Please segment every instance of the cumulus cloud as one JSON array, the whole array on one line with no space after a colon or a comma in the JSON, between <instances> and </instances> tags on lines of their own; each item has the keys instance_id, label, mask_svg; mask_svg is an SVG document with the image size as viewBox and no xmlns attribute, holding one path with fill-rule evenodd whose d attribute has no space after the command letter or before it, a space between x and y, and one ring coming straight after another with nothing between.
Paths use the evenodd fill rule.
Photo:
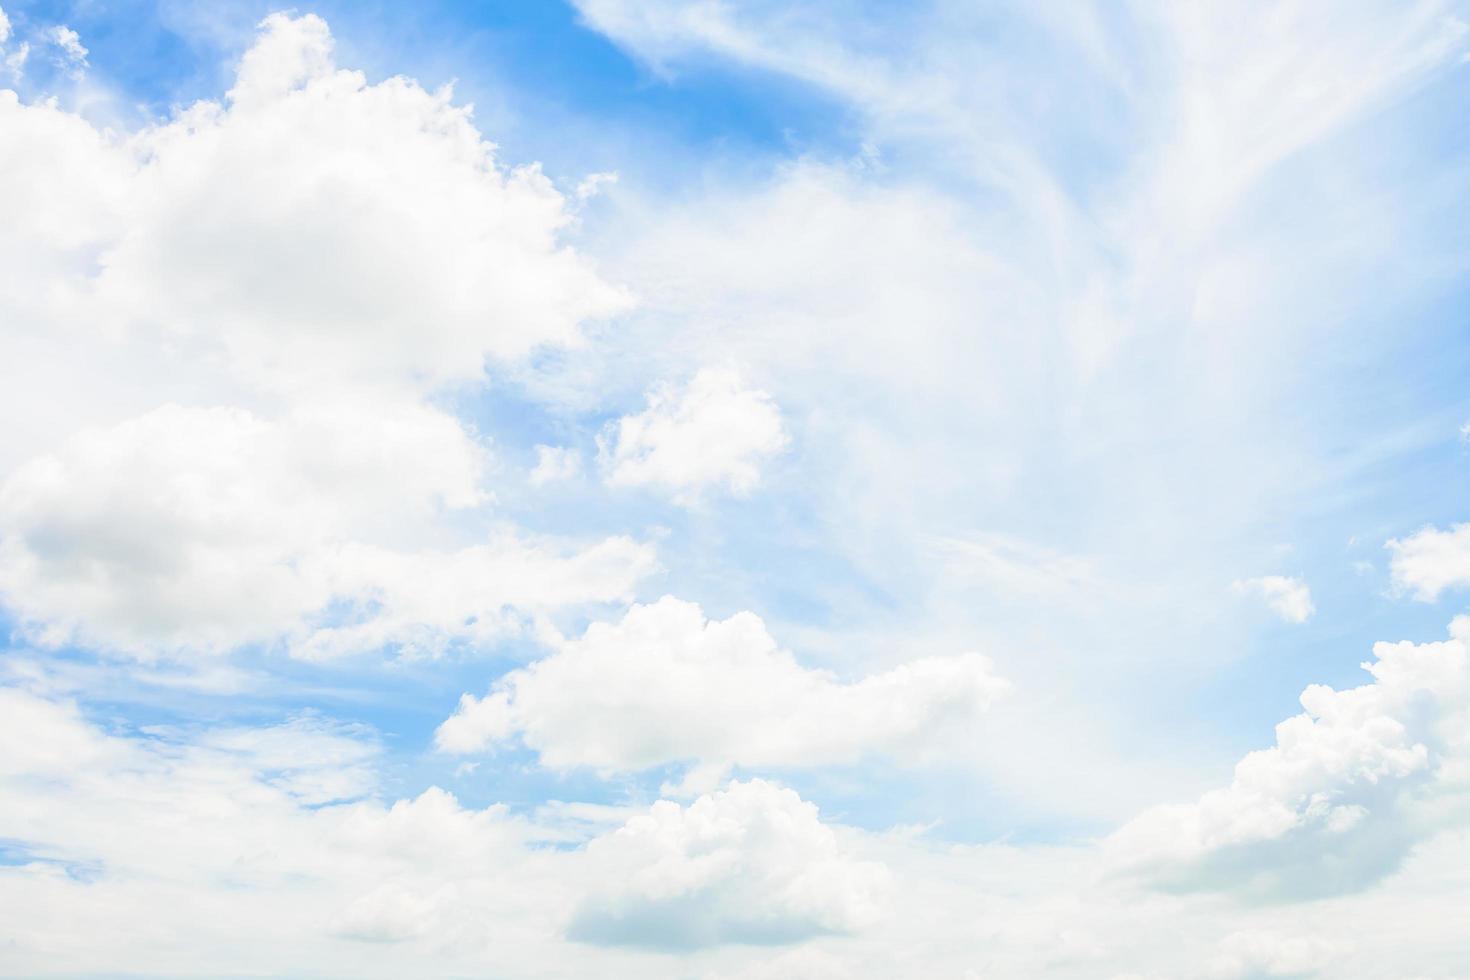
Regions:
<instances>
[{"instance_id":1,"label":"cumulus cloud","mask_svg":"<svg viewBox=\"0 0 1470 980\"><path fill-rule=\"evenodd\" d=\"M276 15L265 19L224 102L202 101L129 135L100 129L49 99L30 104L0 92L0 174L16 207L0 232L0 299L8 310L0 356L56 372L13 395L16 405L45 396L58 429L74 418L91 424L49 441L47 427L13 426L17 465L0 484L0 598L32 638L47 645L76 643L143 656L217 651L283 641L298 655L324 657L380 647L432 654L453 641L483 641L558 607L630 598L631 585L653 566L649 549L620 537L586 545L527 537L502 524L491 536L466 532L491 503L484 442L433 399L448 386L483 380L486 368L545 346L576 344L582 322L622 311L627 299L558 239L572 212L535 166L506 170L448 90L431 93L403 77L370 86L360 73L336 68L331 35L319 17ZM155 369L181 403L161 405L151 386ZM58 27L51 40L82 59L77 37Z\"/></svg>"},{"instance_id":2,"label":"cumulus cloud","mask_svg":"<svg viewBox=\"0 0 1470 980\"><path fill-rule=\"evenodd\" d=\"M1234 581L1231 588L1239 595L1252 595L1260 597L1272 611L1285 621L1298 624L1305 622L1316 612L1308 585L1299 578L1274 575Z\"/></svg>"},{"instance_id":3,"label":"cumulus cloud","mask_svg":"<svg viewBox=\"0 0 1470 980\"><path fill-rule=\"evenodd\" d=\"M580 322L624 309L623 293L599 279L586 261L559 243L558 234L571 218L563 199L535 166L506 171L447 89L431 93L401 76L370 86L361 73L335 68L327 25L315 16L266 18L259 41L247 52L225 103L201 102L132 138L128 187L115 204L123 234L99 240L98 313L110 321L223 347L238 370L274 388L312 383L387 383L414 388L481 378L486 358L514 358L541 345L576 343Z\"/></svg>"},{"instance_id":4,"label":"cumulus cloud","mask_svg":"<svg viewBox=\"0 0 1470 980\"><path fill-rule=\"evenodd\" d=\"M722 621L707 620L697 605L666 596L655 604L634 606L619 623L596 623L548 657L501 677L483 699L465 693L454 714L439 727L435 741L443 752L468 753L516 740L538 753L542 764L561 769L584 766L603 771L634 771L677 762L701 762L707 773L728 766L800 767L854 762L871 751L920 756L956 732L964 733L1006 686L985 658L975 654L924 658L848 683L829 672L804 667L775 643L758 616L745 611Z\"/></svg>"},{"instance_id":5,"label":"cumulus cloud","mask_svg":"<svg viewBox=\"0 0 1470 980\"><path fill-rule=\"evenodd\" d=\"M1461 798L1470 785L1470 617L1455 618L1447 641L1427 643L1377 643L1374 661L1363 665L1374 682L1342 691L1312 684L1300 695L1304 712L1276 726L1276 746L1248 754L1238 764L1230 786L1207 793L1195 803L1157 807L1134 819L1111 839L1108 847L1118 869L1142 875L1163 888L1181 890L1223 889L1256 896L1305 897L1361 890L1396 868L1413 845L1447 824L1469 818Z\"/></svg>"},{"instance_id":6,"label":"cumulus cloud","mask_svg":"<svg viewBox=\"0 0 1470 980\"><path fill-rule=\"evenodd\" d=\"M746 386L738 373L728 368L704 368L682 388L666 384L649 391L645 411L620 418L599 443L606 481L611 486L649 486L671 494L678 501L689 503L707 488L722 488L738 496L748 495L759 483L761 464L788 448L789 441L778 407L766 392Z\"/></svg>"},{"instance_id":7,"label":"cumulus cloud","mask_svg":"<svg viewBox=\"0 0 1470 980\"><path fill-rule=\"evenodd\" d=\"M759 780L734 784L684 807L662 800L584 838L529 823L498 805L473 810L439 787L386 804L370 793L331 799L313 790L336 769L376 770L382 759L373 733L310 717L273 727L107 733L86 719L75 705L0 686L0 790L11 804L0 810L0 838L7 842L7 863L0 867L0 905L17 937L6 949L6 965L28 974L59 952L48 944L65 936L66 959L80 972L96 972L110 962L153 974L182 949L230 950L233 968L278 974L286 963L323 974L390 976L412 972L483 973L487 963L516 963L518 973L554 948L563 929L584 943L691 949L721 943L771 944L861 930L879 921L889 880L882 864L855 856L797 793ZM67 907L66 922L45 927L46 908ZM249 940L264 931L277 941L262 945ZM160 928L173 938L160 948Z\"/></svg>"},{"instance_id":8,"label":"cumulus cloud","mask_svg":"<svg viewBox=\"0 0 1470 980\"><path fill-rule=\"evenodd\" d=\"M568 937L589 943L683 949L728 943L771 944L795 942L815 935L852 932L873 923L879 916L888 873L882 865L853 859L843 853L832 830L820 821L816 807L792 791L761 780L751 780L699 798L686 808L667 800L655 803L647 814L632 818L620 829L588 844L588 857L598 870L599 887L578 908L568 928Z\"/></svg>"},{"instance_id":9,"label":"cumulus cloud","mask_svg":"<svg viewBox=\"0 0 1470 980\"><path fill-rule=\"evenodd\" d=\"M1426 527L1405 538L1388 540L1386 547L1391 554L1390 570L1393 587L1401 593L1412 593L1415 599L1426 602L1436 601L1443 592L1470 584L1470 523L1461 523L1443 531L1433 527Z\"/></svg>"},{"instance_id":10,"label":"cumulus cloud","mask_svg":"<svg viewBox=\"0 0 1470 980\"><path fill-rule=\"evenodd\" d=\"M321 801L309 788L340 765L378 771L386 764L371 732L313 717L265 727L120 729L89 722L74 705L0 685L0 841L0 907L10 932L4 964L18 974L103 973L120 963L149 976L226 958L236 972L389 978L410 975L534 975L548 967L577 976L606 972L611 961L629 976L733 978L924 976L1193 977L1290 976L1289 968L1360 980L1400 975L1451 976L1463 958L1463 928L1442 910L1461 890L1467 843L1443 834L1381 891L1288 907L1203 903L1096 877L1097 851L1090 845L955 845L911 830L872 834L820 819L815 806L767 782L739 782L683 807L664 800L650 807L559 806L529 822L498 805L473 809L437 787L389 803L374 797ZM1141 940L1134 926L1142 919L1159 925ZM778 955L756 944L801 943Z\"/></svg>"},{"instance_id":11,"label":"cumulus cloud","mask_svg":"<svg viewBox=\"0 0 1470 980\"><path fill-rule=\"evenodd\" d=\"M0 595L36 639L49 645L74 642L139 654L221 651L284 639L302 655L324 656L390 645L428 650L455 638L484 639L507 627L512 608L530 614L568 604L622 599L652 566L651 552L628 539L614 538L586 549L504 533L494 540L442 551L403 546L425 537L439 514L480 504L484 451L453 418L418 404L338 404L306 405L281 418L265 419L240 409L167 406L110 428L82 432L58 450L25 464L0 486Z\"/></svg>"}]
</instances>

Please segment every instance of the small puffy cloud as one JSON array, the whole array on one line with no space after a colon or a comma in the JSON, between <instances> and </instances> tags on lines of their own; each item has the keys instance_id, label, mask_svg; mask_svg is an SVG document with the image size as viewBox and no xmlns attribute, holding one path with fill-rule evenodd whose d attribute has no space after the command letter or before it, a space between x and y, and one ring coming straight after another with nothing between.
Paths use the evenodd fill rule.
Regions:
<instances>
[{"instance_id":1,"label":"small puffy cloud","mask_svg":"<svg viewBox=\"0 0 1470 980\"><path fill-rule=\"evenodd\" d=\"M634 606L619 623L598 623L551 655L501 678L483 699L465 693L455 713L439 727L435 740L442 751L468 754L516 739L539 754L542 764L560 769L584 766L607 772L640 770L672 763L700 761L707 772L728 765L794 767L850 763L871 752L923 755L955 731L967 731L1006 686L985 658L975 654L923 658L847 684L828 671L805 668L775 642L758 616L744 611L722 621L707 620L697 605L667 596L654 604Z\"/></svg>"},{"instance_id":2,"label":"small puffy cloud","mask_svg":"<svg viewBox=\"0 0 1470 980\"><path fill-rule=\"evenodd\" d=\"M1416 600L1434 603L1445 590L1463 587L1470 583L1470 523L1460 523L1442 531L1433 527L1425 527L1404 539L1390 539L1385 546L1391 555L1390 570L1393 587L1398 593L1411 593Z\"/></svg>"},{"instance_id":3,"label":"small puffy cloud","mask_svg":"<svg viewBox=\"0 0 1470 980\"><path fill-rule=\"evenodd\" d=\"M1253 595L1261 598L1272 611L1285 621L1298 624L1306 622L1315 612L1309 586L1301 579L1284 576L1274 575L1234 581L1232 590L1239 595Z\"/></svg>"},{"instance_id":4,"label":"small puffy cloud","mask_svg":"<svg viewBox=\"0 0 1470 980\"><path fill-rule=\"evenodd\" d=\"M537 463L530 475L530 482L536 487L573 478L580 473L582 462L581 454L575 448L536 445Z\"/></svg>"},{"instance_id":5,"label":"small puffy cloud","mask_svg":"<svg viewBox=\"0 0 1470 980\"><path fill-rule=\"evenodd\" d=\"M45 39L57 49L56 64L75 77L79 77L87 66L88 50L83 45L77 32L64 25L58 25L49 29L45 34Z\"/></svg>"},{"instance_id":6,"label":"small puffy cloud","mask_svg":"<svg viewBox=\"0 0 1470 980\"><path fill-rule=\"evenodd\" d=\"M428 650L452 638L486 639L505 627L510 609L530 613L562 605L622 599L653 564L647 548L622 538L579 550L509 535L448 550L405 549L397 537L427 534L441 513L479 505L483 451L454 418L412 402L399 404L317 404L271 420L239 409L164 407L113 427L83 431L59 449L21 466L0 488L0 596L36 640L49 645L76 642L137 654L216 652L284 639L300 654L320 657L390 646Z\"/></svg>"},{"instance_id":7,"label":"small puffy cloud","mask_svg":"<svg viewBox=\"0 0 1470 980\"><path fill-rule=\"evenodd\" d=\"M701 797L686 807L664 799L614 832L590 842L586 853L600 885L578 907L567 930L569 938L583 942L681 950L731 943L756 944L793 943L817 935L856 932L880 917L888 875L882 864L856 860L844 854L833 831L820 821L817 808L792 791L761 780L750 780Z\"/></svg>"},{"instance_id":8,"label":"small puffy cloud","mask_svg":"<svg viewBox=\"0 0 1470 980\"><path fill-rule=\"evenodd\" d=\"M1451 805L1470 785L1470 618L1458 617L1451 625L1449 640L1433 643L1376 643L1376 661L1362 665L1375 678L1372 683L1341 691L1313 684L1300 695L1304 712L1277 725L1275 747L1250 753L1237 764L1231 785L1207 793L1195 803L1154 807L1129 823L1107 843L1115 868L1140 875L1167 890L1226 890L1255 895L1296 898L1360 891L1397 867L1412 845L1451 821L1470 816Z\"/></svg>"},{"instance_id":9,"label":"small puffy cloud","mask_svg":"<svg viewBox=\"0 0 1470 980\"><path fill-rule=\"evenodd\" d=\"M682 389L665 383L648 392L645 411L620 418L598 442L606 481L611 486L644 486L658 488L684 504L696 500L702 490L719 487L739 496L748 495L759 483L761 464L788 448L789 442L778 407L768 393L746 386L737 371L725 368L703 368Z\"/></svg>"},{"instance_id":10,"label":"small puffy cloud","mask_svg":"<svg viewBox=\"0 0 1470 980\"><path fill-rule=\"evenodd\" d=\"M2 8L0 8L0 45L4 45L10 38L12 31L12 26L8 16Z\"/></svg>"}]
</instances>

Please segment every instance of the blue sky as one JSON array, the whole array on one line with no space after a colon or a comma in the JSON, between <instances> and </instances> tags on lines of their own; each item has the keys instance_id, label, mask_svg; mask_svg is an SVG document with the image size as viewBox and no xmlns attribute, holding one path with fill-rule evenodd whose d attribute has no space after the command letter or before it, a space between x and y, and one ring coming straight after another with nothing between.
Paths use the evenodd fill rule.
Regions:
<instances>
[{"instance_id":1,"label":"blue sky","mask_svg":"<svg viewBox=\"0 0 1470 980\"><path fill-rule=\"evenodd\" d=\"M8 3L0 20L1 360L13 366L0 445L0 782L0 974L208 975L224 950L243 975L811 977L1453 977L1470 950L1438 909L1463 894L1470 689L1470 575L1467 297L1467 17L1463 4L1030 5L665 0L455 4Z\"/></svg>"}]
</instances>

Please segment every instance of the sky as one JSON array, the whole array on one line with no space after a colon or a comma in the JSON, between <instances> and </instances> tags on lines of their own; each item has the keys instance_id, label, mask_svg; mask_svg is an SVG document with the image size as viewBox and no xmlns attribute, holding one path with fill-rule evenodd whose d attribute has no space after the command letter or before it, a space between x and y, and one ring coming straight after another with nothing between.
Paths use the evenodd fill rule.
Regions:
<instances>
[{"instance_id":1,"label":"sky","mask_svg":"<svg viewBox=\"0 0 1470 980\"><path fill-rule=\"evenodd\" d=\"M598 977L684 980L1470 978L1470 586L1470 127L1470 6L1460 2L1093 3L614 0L314 4L0 1L0 975L22 977Z\"/></svg>"}]
</instances>

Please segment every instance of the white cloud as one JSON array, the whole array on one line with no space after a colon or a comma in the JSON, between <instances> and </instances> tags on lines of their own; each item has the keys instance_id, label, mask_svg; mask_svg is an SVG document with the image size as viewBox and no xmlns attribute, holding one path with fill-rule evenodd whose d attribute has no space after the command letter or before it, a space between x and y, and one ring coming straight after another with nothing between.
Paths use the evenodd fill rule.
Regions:
<instances>
[{"instance_id":1,"label":"white cloud","mask_svg":"<svg viewBox=\"0 0 1470 980\"><path fill-rule=\"evenodd\" d=\"M288 398L348 388L397 399L483 378L484 370L541 347L579 343L581 324L626 310L629 300L560 239L575 214L536 167L506 168L447 89L431 93L401 76L370 86L361 74L334 67L331 36L319 18L273 15L246 54L230 97L180 108L170 120L127 133L102 128L46 99L27 104L12 92L0 93L0 173L12 204L0 233L0 298L7 312L0 357L32 365L36 374L6 388L7 415L43 396L54 408L5 434L0 453L40 442L69 421L112 422L155 406L161 389L177 400L221 399Z\"/></svg>"},{"instance_id":2,"label":"white cloud","mask_svg":"<svg viewBox=\"0 0 1470 980\"><path fill-rule=\"evenodd\" d=\"M12 51L5 54L2 65L12 81L17 81L24 72L24 68L30 52L29 43L23 42Z\"/></svg>"},{"instance_id":3,"label":"white cloud","mask_svg":"<svg viewBox=\"0 0 1470 980\"><path fill-rule=\"evenodd\" d=\"M540 345L576 343L580 321L621 311L627 301L556 238L569 219L564 200L534 166L505 171L448 90L432 93L399 76L371 86L360 73L333 68L327 25L311 15L293 19L277 14L266 19L261 38L246 54L227 104L198 103L174 121L133 137L141 156L124 209L127 236L106 244L98 290L112 317L222 344L240 369L275 387L301 383L386 382L414 387L481 378L485 357L514 358Z\"/></svg>"},{"instance_id":4,"label":"white cloud","mask_svg":"<svg viewBox=\"0 0 1470 980\"><path fill-rule=\"evenodd\" d=\"M49 99L25 105L12 93L0 94L0 176L16 206L0 231L0 300L7 310L0 359L36 365L37 374L7 387L5 407L35 421L8 428L0 454L23 461L0 484L0 598L39 643L76 643L148 657L284 642L298 655L324 657L385 646L431 654L451 641L479 642L559 607L624 599L653 564L649 549L619 537L584 547L499 526L487 536L486 451L474 434L433 400L447 385L482 380L486 367L546 346L578 343L580 322L622 311L626 298L558 239L572 212L535 166L506 171L448 90L430 93L401 76L370 86L360 73L336 69L328 27L315 16L266 18L224 103L200 102L129 135L100 129ZM80 41L63 31L52 39L75 54Z\"/></svg>"},{"instance_id":5,"label":"white cloud","mask_svg":"<svg viewBox=\"0 0 1470 980\"><path fill-rule=\"evenodd\" d=\"M585 550L503 533L491 541L438 550L419 546L444 512L479 505L484 452L454 418L420 405L358 402L304 406L279 419L263 419L241 409L165 407L111 428L82 432L58 450L20 467L0 488L0 595L38 640L49 645L75 642L138 654L212 652L285 639L299 655L324 656L394 645L426 651L455 638L486 639L507 627L512 609L531 615L562 605L623 599L653 564L649 550L626 539L610 539Z\"/></svg>"},{"instance_id":6,"label":"white cloud","mask_svg":"<svg viewBox=\"0 0 1470 980\"><path fill-rule=\"evenodd\" d=\"M1298 624L1305 622L1316 612L1308 585L1299 578L1274 575L1234 581L1231 588L1239 595L1253 595L1261 597L1270 609L1285 621Z\"/></svg>"},{"instance_id":7,"label":"white cloud","mask_svg":"<svg viewBox=\"0 0 1470 980\"><path fill-rule=\"evenodd\" d=\"M1214 903L1144 891L1098 875L1099 851L1092 845L952 844L913 832L865 833L819 818L814 806L768 783L742 781L684 807L668 802L642 807L552 806L530 823L499 806L470 809L439 788L390 803L371 798L319 805L311 788L341 765L372 770L372 734L314 719L264 729L105 731L64 703L0 687L0 836L8 848L0 873L0 908L11 936L4 962L16 974L103 973L120 963L149 976L227 960L237 972L367 977L559 974L662 978L762 978L933 976L1206 978L1231 976L1225 969L1308 969L1349 980L1405 975L1452 976L1463 958L1463 924L1442 911L1462 894L1467 842L1450 834L1427 842L1395 878L1368 893L1297 904ZM742 943L801 942L778 955Z\"/></svg>"},{"instance_id":8,"label":"white cloud","mask_svg":"<svg viewBox=\"0 0 1470 980\"><path fill-rule=\"evenodd\" d=\"M1396 868L1413 845L1447 824L1470 818L1454 801L1470 787L1470 619L1462 616L1451 623L1450 640L1433 643L1377 643L1375 661L1362 666L1374 676L1373 683L1342 691L1312 684L1300 697L1305 712L1277 725L1275 747L1250 753L1237 764L1231 785L1205 794L1197 803L1157 807L1139 816L1110 839L1109 848L1116 865L1172 890L1225 889L1255 895L1302 897L1363 889Z\"/></svg>"},{"instance_id":9,"label":"white cloud","mask_svg":"<svg viewBox=\"0 0 1470 980\"><path fill-rule=\"evenodd\" d=\"M1393 587L1400 592L1411 592L1416 599L1427 602L1437 601L1442 592L1470 584L1470 523L1453 525L1448 531L1426 527L1403 539L1390 539L1385 546L1391 553L1390 570Z\"/></svg>"},{"instance_id":10,"label":"white cloud","mask_svg":"<svg viewBox=\"0 0 1470 980\"><path fill-rule=\"evenodd\" d=\"M2 8L0 8L0 45L7 43L12 33L12 26L8 16Z\"/></svg>"},{"instance_id":11,"label":"white cloud","mask_svg":"<svg viewBox=\"0 0 1470 980\"><path fill-rule=\"evenodd\" d=\"M581 472L582 460L580 452L573 447L556 447L545 445L539 445L535 447L537 455L537 463L530 475L530 482L537 487L574 478Z\"/></svg>"},{"instance_id":12,"label":"white cloud","mask_svg":"<svg viewBox=\"0 0 1470 980\"><path fill-rule=\"evenodd\" d=\"M1422 269L1407 238L1369 222L1342 234L1275 206L1321 195L1323 213L1408 216L1423 201L1364 186L1351 141L1321 141L1401 96L1444 59L1448 5L1136 8L1138 36L1106 37L1101 5L1025 15L986 33L1037 63L1027 70L952 25L967 5L940 4L924 38L874 26L855 5L586 2L587 18L659 61L697 47L821 84L861 105L882 148L850 168L783 168L767 189L657 207L667 232L627 248L626 226L609 234L681 344L647 343L627 359L663 358L647 377L680 377L729 357L761 380L768 437L795 418L829 497L813 508L874 585L832 621L888 592L897 625L965 638L987 615L935 617L926 577L956 571L1056 616L1053 598L1096 588L1114 545L1154 573L1189 574L1160 550L1212 557L1190 533L1232 536L1252 504L1172 451L1171 432L1229 474L1280 473L1199 420L1291 417L1254 388L1262 365L1311 363L1257 342L1304 338L1299 306L1273 311L1266 270L1288 270L1295 305L1331 241L1364 250L1361 267ZM488 638L525 614L629 592L652 555L621 537L588 549L505 530L485 539L489 502L482 442L434 397L540 345L575 345L580 323L628 308L626 298L560 242L570 211L535 170L506 171L448 94L337 70L320 20L273 17L227 97L135 134L111 134L60 107L0 94L0 169L8 204L0 238L0 362L26 365L0 391L4 600L35 638L152 653L278 641L307 656ZM1112 845L1153 885L1337 898L1265 909L1134 891L1128 877L1094 881L1094 847L967 846L825 826L791 793L741 783L686 808L664 802L589 849L524 848L527 828L500 808L468 809L434 788L390 806L370 798L378 750L365 733L305 719L263 730L109 734L64 705L0 694L0 909L9 971L162 974L224 962L239 973L376 975L1193 977L1202 974L1450 975L1462 967L1465 848L1437 828L1464 826L1466 691L1460 626L1451 644L1380 648L1376 683L1354 693L1312 688L1272 749L1242 761L1235 784L1191 806L1149 815ZM518 739L550 761L615 769L699 759L779 768L949 747L998 688L978 658L933 658L857 680L801 667L747 614L708 624L697 610L640 608L467 702L442 731L470 746ZM1174 596L1080 625L1070 660L1058 632L1035 632L1037 728L968 739L1040 773L1076 815L1110 778L1075 779L1110 751L1119 770L1151 765L1148 698L1176 695L1163 664L1208 656L1155 617ZM634 481L691 502L715 487L740 492L778 450L746 452L746 468L699 455L754 441L746 417L727 439L669 438L689 389L662 387L630 443ZM1403 560L1399 586L1427 598L1468 580L1444 540ZM955 537L979 515L1035 530L1038 514L1097 563L1004 536ZM1115 155L1079 127L1003 129L1035 103L1089 115L1130 150ZM879 168L892 156L967 173L938 194ZM1289 159L1312 192L1251 199L1267 172ZM588 940L695 947L686 957L562 944L567 921ZM718 944L795 939L807 945L764 963ZM1028 17L1068 20L1066 58L1034 57L1051 40ZM1108 744L1098 716L1112 709L1137 727L1125 751ZM1161 55L1132 74L1111 62L1128 43ZM873 912L880 856L901 899ZM912 542L960 541L937 572ZM902 806L946 810L924 796L975 789L923 784ZM1395 166L1406 187L1437 187L1428 168ZM1363 936L1364 956L1330 960L1342 936ZM1163 635L1165 656L1113 656ZM972 178L985 187L978 206L950 190ZM818 794L858 772L806 776ZM1073 60L1109 66L1080 85ZM1315 170L1312 142L1343 167ZM841 650L838 626L809 637Z\"/></svg>"},{"instance_id":13,"label":"white cloud","mask_svg":"<svg viewBox=\"0 0 1470 980\"><path fill-rule=\"evenodd\" d=\"M928 657L846 684L828 671L804 668L774 641L759 618L745 611L722 621L707 621L697 605L666 597L654 604L634 606L618 624L598 623L548 657L501 677L483 699L464 694L455 713L441 725L435 737L440 750L466 754L516 739L538 753L542 764L560 769L585 766L604 771L630 771L679 762L702 762L702 777L725 766L804 767L855 762L872 751L922 757L956 734L962 737L1006 686L981 655Z\"/></svg>"},{"instance_id":14,"label":"white cloud","mask_svg":"<svg viewBox=\"0 0 1470 980\"><path fill-rule=\"evenodd\" d=\"M82 44L77 32L64 25L57 25L46 31L46 38L58 51L57 64L74 77L80 78L88 64L87 59L89 52Z\"/></svg>"},{"instance_id":15,"label":"white cloud","mask_svg":"<svg viewBox=\"0 0 1470 980\"><path fill-rule=\"evenodd\" d=\"M597 944L686 949L729 943L768 944L796 942L818 934L855 932L878 919L887 880L885 867L844 855L832 830L821 823L816 807L791 791L761 780L750 780L701 797L685 808L671 801L656 802L647 814L633 817L621 829L590 842L588 854L601 884L579 907L567 930L570 938Z\"/></svg>"},{"instance_id":16,"label":"white cloud","mask_svg":"<svg viewBox=\"0 0 1470 980\"><path fill-rule=\"evenodd\" d=\"M367 797L378 789L375 765L381 750L371 732L357 727L336 725L317 717L308 715L277 726L224 728L205 732L192 743L207 751L219 753L222 759L257 773L261 779L302 804L312 806Z\"/></svg>"},{"instance_id":17,"label":"white cloud","mask_svg":"<svg viewBox=\"0 0 1470 980\"><path fill-rule=\"evenodd\" d=\"M777 406L766 392L746 386L737 372L724 368L704 368L682 388L662 384L649 392L645 411L620 418L599 443L607 483L612 486L652 486L669 493L678 501L691 502L705 489L719 486L738 496L746 496L758 485L762 463L785 450L790 443Z\"/></svg>"},{"instance_id":18,"label":"white cloud","mask_svg":"<svg viewBox=\"0 0 1470 980\"><path fill-rule=\"evenodd\" d=\"M387 805L371 797L346 801L318 792L340 768L374 773L380 752L371 734L311 718L272 728L106 734L71 706L0 686L0 789L10 805L0 810L0 835L9 849L0 873L0 907L17 938L6 947L6 966L27 974L63 961L78 972L98 972L120 962L153 975L181 957L228 955L233 970L366 976L482 974L490 963L521 976L560 961L582 976L595 962L561 942L564 930L587 942L690 949L720 943L783 943L864 929L878 923L889 878L881 864L857 857L796 793L758 780L730 785L685 807L662 801L577 837L511 816L502 805L470 810L438 787ZM45 922L56 906L70 910L64 922ZM652 960L653 975L669 975L670 961ZM552 849L534 846L549 841L575 846Z\"/></svg>"}]
</instances>

